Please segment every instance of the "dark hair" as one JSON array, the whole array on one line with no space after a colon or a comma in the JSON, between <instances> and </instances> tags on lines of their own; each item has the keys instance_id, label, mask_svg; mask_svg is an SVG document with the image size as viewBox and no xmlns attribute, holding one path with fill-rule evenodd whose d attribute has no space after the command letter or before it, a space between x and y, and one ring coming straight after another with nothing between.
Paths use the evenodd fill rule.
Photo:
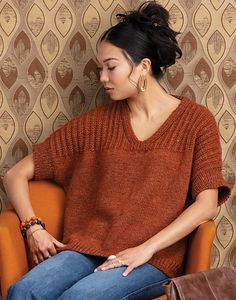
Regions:
<instances>
[{"instance_id":1,"label":"dark hair","mask_svg":"<svg viewBox=\"0 0 236 300\"><path fill-rule=\"evenodd\" d=\"M178 33L171 29L169 25L169 14L167 10L153 0L148 2L144 3L135 11L131 11L126 14L117 14L118 24L108 29L101 37L101 41L107 41L116 46L124 50L132 59L133 63L138 64L144 58L149 58L151 62L152 74L158 80L163 74L162 69L165 69L175 63L176 59L181 57L182 52L178 46L176 39Z\"/></svg>"}]
</instances>

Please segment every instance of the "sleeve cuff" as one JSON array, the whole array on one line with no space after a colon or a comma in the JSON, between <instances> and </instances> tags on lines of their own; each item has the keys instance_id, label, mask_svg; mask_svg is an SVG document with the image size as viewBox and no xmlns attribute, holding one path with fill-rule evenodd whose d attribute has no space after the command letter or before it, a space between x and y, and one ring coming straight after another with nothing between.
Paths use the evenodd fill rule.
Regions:
<instances>
[{"instance_id":1,"label":"sleeve cuff","mask_svg":"<svg viewBox=\"0 0 236 300\"><path fill-rule=\"evenodd\" d=\"M210 172L206 171L203 172L205 173L198 173L197 177L192 183L192 199L196 199L197 195L201 192L208 189L218 189L218 206L222 204L229 198L231 191L231 189L229 185L224 179L221 173L217 170L214 171L214 173L211 169Z\"/></svg>"}]
</instances>

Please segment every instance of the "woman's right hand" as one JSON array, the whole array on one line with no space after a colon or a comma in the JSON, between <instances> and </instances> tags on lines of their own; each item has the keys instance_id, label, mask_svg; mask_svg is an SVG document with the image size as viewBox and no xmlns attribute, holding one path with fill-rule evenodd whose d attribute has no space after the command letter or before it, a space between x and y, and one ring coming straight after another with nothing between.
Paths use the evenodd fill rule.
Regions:
<instances>
[{"instance_id":1,"label":"woman's right hand","mask_svg":"<svg viewBox=\"0 0 236 300\"><path fill-rule=\"evenodd\" d=\"M57 240L39 225L35 225L27 231L27 240L31 255L35 264L38 264L51 256L57 254L57 250L63 249L66 245L62 243Z\"/></svg>"}]
</instances>

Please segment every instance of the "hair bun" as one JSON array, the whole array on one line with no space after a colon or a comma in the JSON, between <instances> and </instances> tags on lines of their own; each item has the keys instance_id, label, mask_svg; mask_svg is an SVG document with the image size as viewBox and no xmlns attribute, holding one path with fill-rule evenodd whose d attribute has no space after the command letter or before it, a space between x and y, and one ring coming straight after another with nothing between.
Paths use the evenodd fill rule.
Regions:
<instances>
[{"instance_id":1,"label":"hair bun","mask_svg":"<svg viewBox=\"0 0 236 300\"><path fill-rule=\"evenodd\" d=\"M169 14L162 6L158 4L154 1L149 1L151 2L146 2L141 5L137 11L131 11L126 14L117 14L117 18L118 18L120 22L134 23L132 24L137 25L143 29L144 29L143 26L153 26L154 28L167 27L169 26L168 19L169 21Z\"/></svg>"}]
</instances>

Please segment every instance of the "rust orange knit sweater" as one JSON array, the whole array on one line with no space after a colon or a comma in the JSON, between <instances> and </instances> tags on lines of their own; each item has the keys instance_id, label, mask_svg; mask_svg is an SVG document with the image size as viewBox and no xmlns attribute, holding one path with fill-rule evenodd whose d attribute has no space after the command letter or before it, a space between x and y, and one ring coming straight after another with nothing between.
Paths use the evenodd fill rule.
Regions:
<instances>
[{"instance_id":1,"label":"rust orange knit sweater","mask_svg":"<svg viewBox=\"0 0 236 300\"><path fill-rule=\"evenodd\" d=\"M67 248L85 253L106 257L125 249L139 245L157 233L169 224L182 213L186 206L190 204L202 190L213 188L219 188L219 205L229 197L230 190L221 173L222 164L221 157L221 151L217 127L213 116L206 108L182 96L179 106L151 137L144 141L139 141L133 132L130 121L129 109L126 101L117 101L106 106L95 109L81 116L74 119L54 133L42 143L33 146L33 154L35 166L35 179L52 179L66 189L67 197L64 225L64 237L63 242L67 244ZM171 277L180 275L185 251L186 238L155 254L149 262Z\"/></svg>"}]
</instances>

